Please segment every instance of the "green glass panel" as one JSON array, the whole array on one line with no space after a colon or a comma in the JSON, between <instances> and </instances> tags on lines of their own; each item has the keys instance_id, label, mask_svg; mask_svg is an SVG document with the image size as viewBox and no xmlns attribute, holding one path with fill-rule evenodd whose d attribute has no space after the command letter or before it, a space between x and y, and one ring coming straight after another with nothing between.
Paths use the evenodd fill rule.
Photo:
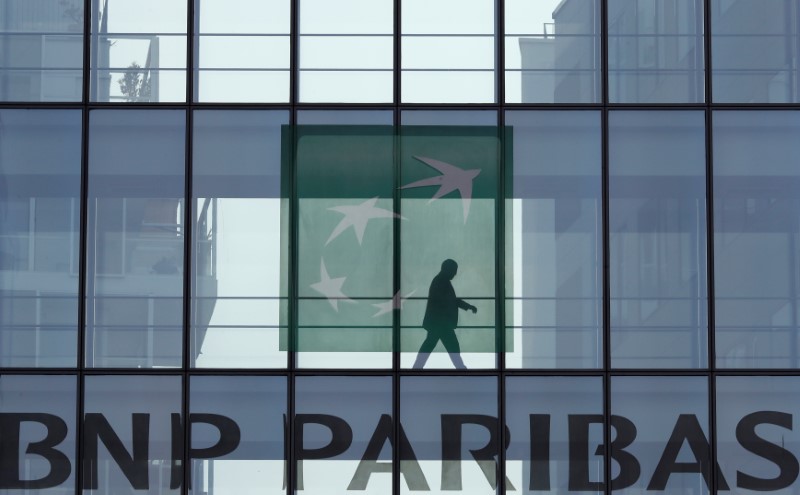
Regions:
<instances>
[{"instance_id":1,"label":"green glass panel","mask_svg":"<svg viewBox=\"0 0 800 495\"><path fill-rule=\"evenodd\" d=\"M495 329L496 273L496 220L500 142L496 126L450 126L302 125L294 127L294 138L297 244L297 287L296 350L300 352L392 352L394 316L402 318L401 350L417 353L425 339L438 331L426 330L423 323L429 310L428 294L435 277L455 292L449 306L459 305L460 320L449 330L460 344L459 353L494 353L498 345ZM445 281L440 275L443 261L450 259L458 263L457 276ZM400 254L400 281L394 280L396 249ZM281 338L282 349L290 348L285 330ZM397 224L401 235L396 247L394 237ZM441 344L433 352L448 351Z\"/></svg>"}]
</instances>

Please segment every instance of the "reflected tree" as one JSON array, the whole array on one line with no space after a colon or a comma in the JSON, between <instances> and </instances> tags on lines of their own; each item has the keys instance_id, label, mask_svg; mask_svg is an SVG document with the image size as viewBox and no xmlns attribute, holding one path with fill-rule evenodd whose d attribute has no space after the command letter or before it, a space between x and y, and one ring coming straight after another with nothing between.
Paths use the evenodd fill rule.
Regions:
<instances>
[{"instance_id":1,"label":"reflected tree","mask_svg":"<svg viewBox=\"0 0 800 495\"><path fill-rule=\"evenodd\" d=\"M83 7L74 0L60 0L59 5L64 9L62 14L70 23L67 29L71 32L80 32L83 27Z\"/></svg>"},{"instance_id":2,"label":"reflected tree","mask_svg":"<svg viewBox=\"0 0 800 495\"><path fill-rule=\"evenodd\" d=\"M151 94L151 87L150 80L146 73L137 62L133 62L127 68L118 82L120 87L120 91L128 102L149 101Z\"/></svg>"}]
</instances>

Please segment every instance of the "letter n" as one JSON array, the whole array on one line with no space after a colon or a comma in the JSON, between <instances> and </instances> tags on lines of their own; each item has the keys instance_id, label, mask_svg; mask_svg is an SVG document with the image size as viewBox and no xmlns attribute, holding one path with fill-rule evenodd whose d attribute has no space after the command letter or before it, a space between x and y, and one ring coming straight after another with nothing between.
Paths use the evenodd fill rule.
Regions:
<instances>
[{"instance_id":1,"label":"letter n","mask_svg":"<svg viewBox=\"0 0 800 495\"><path fill-rule=\"evenodd\" d=\"M134 489L141 490L149 490L148 467L149 439L149 429L150 415L143 413L132 413L132 456L126 449L122 441L114 431L105 417L99 413L86 413L84 423L84 432L83 489L94 490L98 488L98 440L102 441L111 456L120 468Z\"/></svg>"}]
</instances>

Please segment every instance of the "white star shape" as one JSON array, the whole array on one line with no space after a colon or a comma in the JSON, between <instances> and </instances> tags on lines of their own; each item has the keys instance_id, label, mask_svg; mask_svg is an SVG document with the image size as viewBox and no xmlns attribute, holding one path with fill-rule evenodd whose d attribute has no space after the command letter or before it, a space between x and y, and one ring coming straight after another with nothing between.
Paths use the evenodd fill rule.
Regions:
<instances>
[{"instance_id":1,"label":"white star shape","mask_svg":"<svg viewBox=\"0 0 800 495\"><path fill-rule=\"evenodd\" d=\"M355 303L355 301L349 298L343 293L341 289L347 277L330 278L323 260L321 258L320 267L320 281L310 285L310 287L325 296L333 309L338 313L338 303L341 301Z\"/></svg>"},{"instance_id":2,"label":"white star shape","mask_svg":"<svg viewBox=\"0 0 800 495\"><path fill-rule=\"evenodd\" d=\"M420 180L401 187L401 189L430 186L439 185L439 189L428 202L429 203L457 189L462 197L462 205L464 222L465 224L469 213L472 191L472 181L481 173L480 169L465 170L448 163L430 158L418 156L414 156L414 158L439 171L443 175Z\"/></svg>"},{"instance_id":3,"label":"white star shape","mask_svg":"<svg viewBox=\"0 0 800 495\"><path fill-rule=\"evenodd\" d=\"M399 291L394 295L392 299L386 301L381 303L377 303L371 304L376 307L380 310L372 317L374 318L390 312L395 309L402 310L405 300L414 294L417 290L413 290L405 296L401 296Z\"/></svg>"},{"instance_id":4,"label":"white star shape","mask_svg":"<svg viewBox=\"0 0 800 495\"><path fill-rule=\"evenodd\" d=\"M389 210L376 207L375 205L379 197L374 197L358 205L340 206L328 208L330 210L338 212L344 215L344 217L335 228L324 245L327 245L349 227L353 227L355 233L358 240L359 245L361 245L366 227L369 220L376 218L404 218L399 215Z\"/></svg>"}]
</instances>

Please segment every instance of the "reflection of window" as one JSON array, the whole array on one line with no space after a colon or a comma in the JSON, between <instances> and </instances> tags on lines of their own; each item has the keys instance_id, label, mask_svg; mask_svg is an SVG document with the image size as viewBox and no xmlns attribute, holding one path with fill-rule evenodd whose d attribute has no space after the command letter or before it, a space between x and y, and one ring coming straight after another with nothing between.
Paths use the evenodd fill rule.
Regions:
<instances>
[{"instance_id":1,"label":"reflection of window","mask_svg":"<svg viewBox=\"0 0 800 495\"><path fill-rule=\"evenodd\" d=\"M679 36L677 41L678 47L677 61L682 61L685 57L691 53L695 42L694 38L687 35L694 33L694 16L689 5L685 4L681 0L675 3L676 8L676 12L678 31L679 34L685 34L688 36ZM697 8L695 4L691 6Z\"/></svg>"},{"instance_id":2,"label":"reflection of window","mask_svg":"<svg viewBox=\"0 0 800 495\"><path fill-rule=\"evenodd\" d=\"M45 271L77 274L76 232L78 228L77 209L77 200L73 198L29 198L9 203L9 217L4 221L8 226L0 236L0 269L23 271Z\"/></svg>"},{"instance_id":3,"label":"reflection of window","mask_svg":"<svg viewBox=\"0 0 800 495\"><path fill-rule=\"evenodd\" d=\"M67 35L44 35L42 41L42 66L46 68L57 68L61 70L43 70L39 99L43 101L72 101L81 99L81 91L82 75L81 71L82 61L82 37ZM75 70L64 70L66 68Z\"/></svg>"},{"instance_id":4,"label":"reflection of window","mask_svg":"<svg viewBox=\"0 0 800 495\"><path fill-rule=\"evenodd\" d=\"M97 247L97 270L98 274L139 275L153 274L174 275L182 271L182 201L176 199L154 198L143 199L135 198L107 198L100 200L102 204L97 217L97 236L105 241Z\"/></svg>"},{"instance_id":5,"label":"reflection of window","mask_svg":"<svg viewBox=\"0 0 800 495\"><path fill-rule=\"evenodd\" d=\"M659 299L655 298L659 293L659 266L661 259L657 235L653 234L643 234L637 236L639 240L639 295L654 297L654 299L641 299L639 305L640 321L645 321L657 311L659 304Z\"/></svg>"},{"instance_id":6,"label":"reflection of window","mask_svg":"<svg viewBox=\"0 0 800 495\"><path fill-rule=\"evenodd\" d=\"M637 21L637 29L636 31L639 36L638 42L639 68L654 68L658 66L657 53L657 41L655 36L646 36L649 34L656 35L660 33L656 22L657 18L655 0L640 0L638 4Z\"/></svg>"}]
</instances>

